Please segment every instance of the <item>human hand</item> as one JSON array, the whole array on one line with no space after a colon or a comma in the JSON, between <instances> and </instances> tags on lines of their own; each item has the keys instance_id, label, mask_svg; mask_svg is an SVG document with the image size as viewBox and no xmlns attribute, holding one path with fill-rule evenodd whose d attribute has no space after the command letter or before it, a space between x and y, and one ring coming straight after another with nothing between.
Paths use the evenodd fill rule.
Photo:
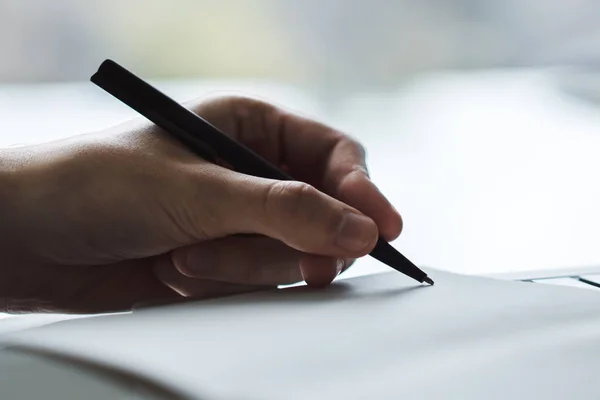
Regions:
<instances>
[{"instance_id":1,"label":"human hand","mask_svg":"<svg viewBox=\"0 0 600 400\"><path fill-rule=\"evenodd\" d=\"M0 151L0 204L4 213L0 227L0 293L9 312L51 311L72 312L97 312L129 309L138 302L171 301L183 297L204 298L270 288L303 280L314 286L325 286L354 259L368 254L375 244L379 233L389 241L400 235L402 218L368 178L362 146L336 130L251 98L226 97L204 101L190 107L198 114L302 182L282 182L248 176L202 160L177 143L157 127L141 119L104 131L37 146Z\"/></svg>"}]
</instances>

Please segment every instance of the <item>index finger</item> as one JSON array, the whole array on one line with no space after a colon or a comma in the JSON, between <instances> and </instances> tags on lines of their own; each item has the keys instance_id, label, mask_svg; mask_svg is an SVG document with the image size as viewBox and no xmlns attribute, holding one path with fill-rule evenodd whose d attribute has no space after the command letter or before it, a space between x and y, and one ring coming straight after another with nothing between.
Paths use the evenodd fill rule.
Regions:
<instances>
[{"instance_id":1,"label":"index finger","mask_svg":"<svg viewBox=\"0 0 600 400\"><path fill-rule=\"evenodd\" d=\"M347 135L323 124L282 111L280 140L282 151L282 161L289 169L291 175L314 185L322 191L359 210L374 220L379 228L381 235L387 240L393 240L400 234L402 227L402 220L398 212L370 179L366 163L366 152L362 145Z\"/></svg>"},{"instance_id":2,"label":"index finger","mask_svg":"<svg viewBox=\"0 0 600 400\"><path fill-rule=\"evenodd\" d=\"M363 147L356 141L341 132L323 124L287 111L262 101L243 97L224 97L201 103L194 107L195 111L204 116L218 127L274 164L284 169L297 180L311 184L320 190L359 210L376 222L382 236L388 240L396 239L402 228L402 220L399 214L369 178L365 159L366 155Z\"/></svg>"}]
</instances>

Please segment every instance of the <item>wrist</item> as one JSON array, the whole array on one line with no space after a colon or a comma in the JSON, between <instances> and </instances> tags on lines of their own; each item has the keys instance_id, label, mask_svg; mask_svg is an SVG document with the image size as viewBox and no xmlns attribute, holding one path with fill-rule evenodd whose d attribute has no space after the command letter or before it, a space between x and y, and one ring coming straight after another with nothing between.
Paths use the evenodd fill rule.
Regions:
<instances>
[{"instance_id":1,"label":"wrist","mask_svg":"<svg viewBox=\"0 0 600 400\"><path fill-rule=\"evenodd\" d=\"M23 153L17 149L0 149L0 307L2 307L7 297L9 297L17 279L19 251L20 244L18 238L19 225L18 224L18 209L20 188L19 183L20 166Z\"/></svg>"},{"instance_id":2,"label":"wrist","mask_svg":"<svg viewBox=\"0 0 600 400\"><path fill-rule=\"evenodd\" d=\"M18 176L19 172L18 161L19 159L18 152L12 149L0 149L0 208L2 215L0 219L0 248L2 249L12 242L12 238L11 231L14 229L15 207L18 202L15 198L19 190L17 185L19 181Z\"/></svg>"}]
</instances>

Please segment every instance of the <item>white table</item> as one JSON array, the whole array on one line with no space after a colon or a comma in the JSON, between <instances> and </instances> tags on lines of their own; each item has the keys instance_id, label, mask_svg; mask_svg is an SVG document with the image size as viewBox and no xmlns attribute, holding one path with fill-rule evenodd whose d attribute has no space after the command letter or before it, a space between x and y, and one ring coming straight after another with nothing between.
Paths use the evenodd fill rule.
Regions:
<instances>
[{"instance_id":1,"label":"white table","mask_svg":"<svg viewBox=\"0 0 600 400\"><path fill-rule=\"evenodd\" d=\"M420 77L411 84L385 94L363 94L349 97L334 104L322 104L298 89L266 83L222 82L166 82L156 84L178 100L185 100L221 89L253 93L334 124L350 132L367 146L372 176L403 214L406 229L394 245L417 264L469 274L491 274L600 264L600 186L596 183L600 174L600 114L595 104L567 96L559 90L552 74L540 71L485 71L474 73L443 73ZM105 127L136 114L89 83L37 86L0 86L0 146L44 141ZM347 277L381 271L386 267L366 257L350 271Z\"/></svg>"}]
</instances>

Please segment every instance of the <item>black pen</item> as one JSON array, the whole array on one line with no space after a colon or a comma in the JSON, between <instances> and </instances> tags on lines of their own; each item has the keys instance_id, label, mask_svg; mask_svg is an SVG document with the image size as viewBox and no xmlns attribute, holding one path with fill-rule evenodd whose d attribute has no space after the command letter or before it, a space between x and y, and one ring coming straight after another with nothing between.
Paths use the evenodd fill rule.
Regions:
<instances>
[{"instance_id":1,"label":"black pen","mask_svg":"<svg viewBox=\"0 0 600 400\"><path fill-rule=\"evenodd\" d=\"M226 162L237 172L260 177L279 180L294 180L293 178L246 147L224 134L215 127L194 113L159 91L112 60L105 60L91 78L92 82L138 112L176 138L184 145L201 157L212 163L220 159ZM426 274L384 240L380 237L370 255L398 271L422 283L435 284Z\"/></svg>"}]
</instances>

